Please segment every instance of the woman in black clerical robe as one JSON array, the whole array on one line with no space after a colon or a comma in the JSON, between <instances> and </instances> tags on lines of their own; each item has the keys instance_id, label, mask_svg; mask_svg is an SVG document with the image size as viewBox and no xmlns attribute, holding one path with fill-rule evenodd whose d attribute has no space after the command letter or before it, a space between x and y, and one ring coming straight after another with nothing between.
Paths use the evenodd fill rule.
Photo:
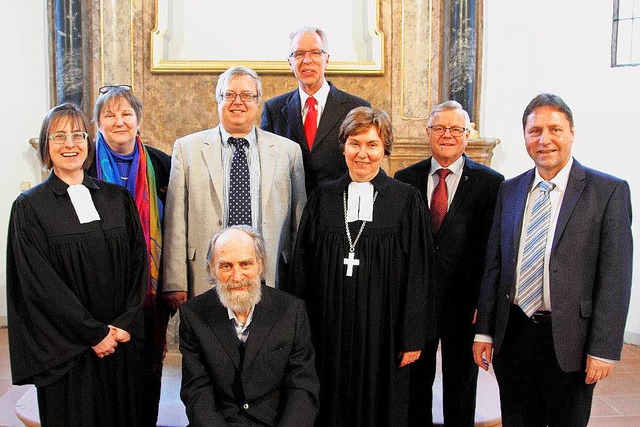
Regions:
<instances>
[{"instance_id":1,"label":"woman in black clerical robe","mask_svg":"<svg viewBox=\"0 0 640 427\"><path fill-rule=\"evenodd\" d=\"M309 314L320 382L320 412L316 424L322 426L402 426L408 423L409 364L418 359L425 339L433 328L430 305L429 284L430 245L427 232L424 205L417 190L388 176L380 167L382 159L391 152L393 138L390 120L386 112L361 106L348 113L338 135L349 171L342 178L325 184L312 193L305 207L298 232L291 279L286 289L305 300Z\"/></svg>"},{"instance_id":2,"label":"woman in black clerical robe","mask_svg":"<svg viewBox=\"0 0 640 427\"><path fill-rule=\"evenodd\" d=\"M18 196L12 207L8 236L7 277L9 344L12 378L14 385L36 384L42 426L139 426L140 380L140 353L144 330L142 306L147 280L145 244L135 205L125 188L90 178L84 171L93 159L94 145L88 134L88 121L74 104L62 104L49 111L44 120L40 135L38 152L42 165L53 170L45 181Z\"/></svg>"}]
</instances>

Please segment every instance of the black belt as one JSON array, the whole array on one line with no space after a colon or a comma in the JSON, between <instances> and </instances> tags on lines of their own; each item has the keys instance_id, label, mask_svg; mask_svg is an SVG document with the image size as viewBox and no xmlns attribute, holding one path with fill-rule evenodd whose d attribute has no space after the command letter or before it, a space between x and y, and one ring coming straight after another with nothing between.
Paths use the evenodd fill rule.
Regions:
<instances>
[{"instance_id":1,"label":"black belt","mask_svg":"<svg viewBox=\"0 0 640 427\"><path fill-rule=\"evenodd\" d=\"M547 323L551 321L551 311L537 311L531 316L531 320L535 323L538 324L543 323Z\"/></svg>"}]
</instances>

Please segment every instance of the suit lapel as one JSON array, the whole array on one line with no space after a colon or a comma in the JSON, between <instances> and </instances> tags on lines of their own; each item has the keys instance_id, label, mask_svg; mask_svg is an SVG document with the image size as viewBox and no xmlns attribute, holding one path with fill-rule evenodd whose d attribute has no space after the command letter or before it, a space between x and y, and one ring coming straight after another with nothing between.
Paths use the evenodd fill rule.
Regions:
<instances>
[{"instance_id":1,"label":"suit lapel","mask_svg":"<svg viewBox=\"0 0 640 427\"><path fill-rule=\"evenodd\" d=\"M315 149L316 146L326 142L325 138L329 132L344 115L344 101L339 90L334 87L330 82L330 90L318 127L313 148ZM338 141L328 141L332 143L338 144Z\"/></svg>"},{"instance_id":2,"label":"suit lapel","mask_svg":"<svg viewBox=\"0 0 640 427\"><path fill-rule=\"evenodd\" d=\"M503 208L503 212L511 212L508 233L511 233L512 248L519 248L519 243L522 225L524 220L526 203L531 185L532 181L534 178L534 169L532 169L521 177L514 188L513 194L505 194L504 198L505 202L505 206Z\"/></svg>"},{"instance_id":3,"label":"suit lapel","mask_svg":"<svg viewBox=\"0 0 640 427\"><path fill-rule=\"evenodd\" d=\"M298 90L294 90L291 94L290 98L281 111L283 118L286 122L294 137L298 141L303 148L308 150L306 143L306 138L303 127L302 118L302 111L299 93Z\"/></svg>"},{"instance_id":4,"label":"suit lapel","mask_svg":"<svg viewBox=\"0 0 640 427\"><path fill-rule=\"evenodd\" d=\"M222 151L221 141L219 127L216 127L210 131L203 142L202 153L209 175L211 183L217 197L217 204L213 207L216 211L218 218L222 218L223 214L223 177L221 153Z\"/></svg>"},{"instance_id":5,"label":"suit lapel","mask_svg":"<svg viewBox=\"0 0 640 427\"><path fill-rule=\"evenodd\" d=\"M214 309L204 314L212 330L220 344L237 369L239 368L240 358L239 348L240 342L233 332L226 308L224 308L217 298L217 294L213 290L212 297L216 299L210 304L205 305L208 307L214 307Z\"/></svg>"},{"instance_id":6,"label":"suit lapel","mask_svg":"<svg viewBox=\"0 0 640 427\"><path fill-rule=\"evenodd\" d=\"M249 335L247 340L244 366L249 367L263 346L266 339L269 335L277 319L277 313L274 312L271 302L270 295L266 292L263 285L262 300L255 306L252 322L250 326Z\"/></svg>"},{"instance_id":7,"label":"suit lapel","mask_svg":"<svg viewBox=\"0 0 640 427\"><path fill-rule=\"evenodd\" d=\"M418 189L426 206L428 210L428 196L427 192L428 188L428 183L431 160L431 156L429 158L417 165L414 174L414 180L411 184Z\"/></svg>"},{"instance_id":8,"label":"suit lapel","mask_svg":"<svg viewBox=\"0 0 640 427\"><path fill-rule=\"evenodd\" d=\"M574 160L567 183L567 185L560 209L553 240L551 251L553 251L567 224L582 193L585 186L585 172L581 164Z\"/></svg>"},{"instance_id":9,"label":"suit lapel","mask_svg":"<svg viewBox=\"0 0 640 427\"><path fill-rule=\"evenodd\" d=\"M267 204L269 200L270 192L274 183L275 157L275 150L274 143L267 133L258 128L257 129L257 140L259 152L261 168L261 202L262 212L267 212Z\"/></svg>"},{"instance_id":10,"label":"suit lapel","mask_svg":"<svg viewBox=\"0 0 640 427\"><path fill-rule=\"evenodd\" d=\"M450 207L445 216L442 224L437 234L446 233L451 224L455 224L455 217L457 213L464 204L471 189L474 183L475 175L475 171L473 165L470 164L470 160L465 156L464 159L465 161L461 177Z\"/></svg>"}]
</instances>

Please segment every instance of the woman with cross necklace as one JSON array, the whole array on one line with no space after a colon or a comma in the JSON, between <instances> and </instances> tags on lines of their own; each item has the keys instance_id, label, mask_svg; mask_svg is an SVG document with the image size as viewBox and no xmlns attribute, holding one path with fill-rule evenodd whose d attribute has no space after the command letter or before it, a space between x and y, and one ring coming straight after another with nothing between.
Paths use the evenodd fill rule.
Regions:
<instances>
[{"instance_id":1,"label":"woman with cross necklace","mask_svg":"<svg viewBox=\"0 0 640 427\"><path fill-rule=\"evenodd\" d=\"M393 137L389 116L384 111L361 106L349 112L340 128L339 139L349 172L339 179L320 186L309 198L299 227L291 277L286 290L304 299L307 304L316 354L316 363L321 384L320 408L316 425L347 426L407 426L409 365L419 358L425 337L435 328L428 313L433 313L429 279L431 246L421 195L414 188L388 177L381 167L382 159L391 152Z\"/></svg>"}]
</instances>

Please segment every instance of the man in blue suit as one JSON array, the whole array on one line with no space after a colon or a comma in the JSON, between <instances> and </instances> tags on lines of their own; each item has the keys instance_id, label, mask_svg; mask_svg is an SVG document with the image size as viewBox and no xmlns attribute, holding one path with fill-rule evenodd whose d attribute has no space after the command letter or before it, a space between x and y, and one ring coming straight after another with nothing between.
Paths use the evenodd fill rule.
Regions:
<instances>
[{"instance_id":1,"label":"man in blue suit","mask_svg":"<svg viewBox=\"0 0 640 427\"><path fill-rule=\"evenodd\" d=\"M503 183L500 188L488 248L485 271L479 301L476 341L473 348L475 362L485 370L493 360L500 389L503 426L587 426L595 383L611 374L615 361L620 359L625 322L629 304L632 270L631 204L629 187L625 181L583 166L570 155L575 134L572 112L559 96L541 93L530 102L522 116L526 150L535 163L535 168Z\"/></svg>"},{"instance_id":2,"label":"man in blue suit","mask_svg":"<svg viewBox=\"0 0 640 427\"><path fill-rule=\"evenodd\" d=\"M339 178L348 170L338 140L339 128L347 113L354 108L361 106L370 106L369 102L340 90L325 79L325 72L329 59L329 47L326 33L318 27L302 27L290 35L289 65L298 81L298 88L290 92L278 96L266 102L263 109L260 128L285 137L298 143L302 151L306 182L306 192L308 196L321 183Z\"/></svg>"}]
</instances>

